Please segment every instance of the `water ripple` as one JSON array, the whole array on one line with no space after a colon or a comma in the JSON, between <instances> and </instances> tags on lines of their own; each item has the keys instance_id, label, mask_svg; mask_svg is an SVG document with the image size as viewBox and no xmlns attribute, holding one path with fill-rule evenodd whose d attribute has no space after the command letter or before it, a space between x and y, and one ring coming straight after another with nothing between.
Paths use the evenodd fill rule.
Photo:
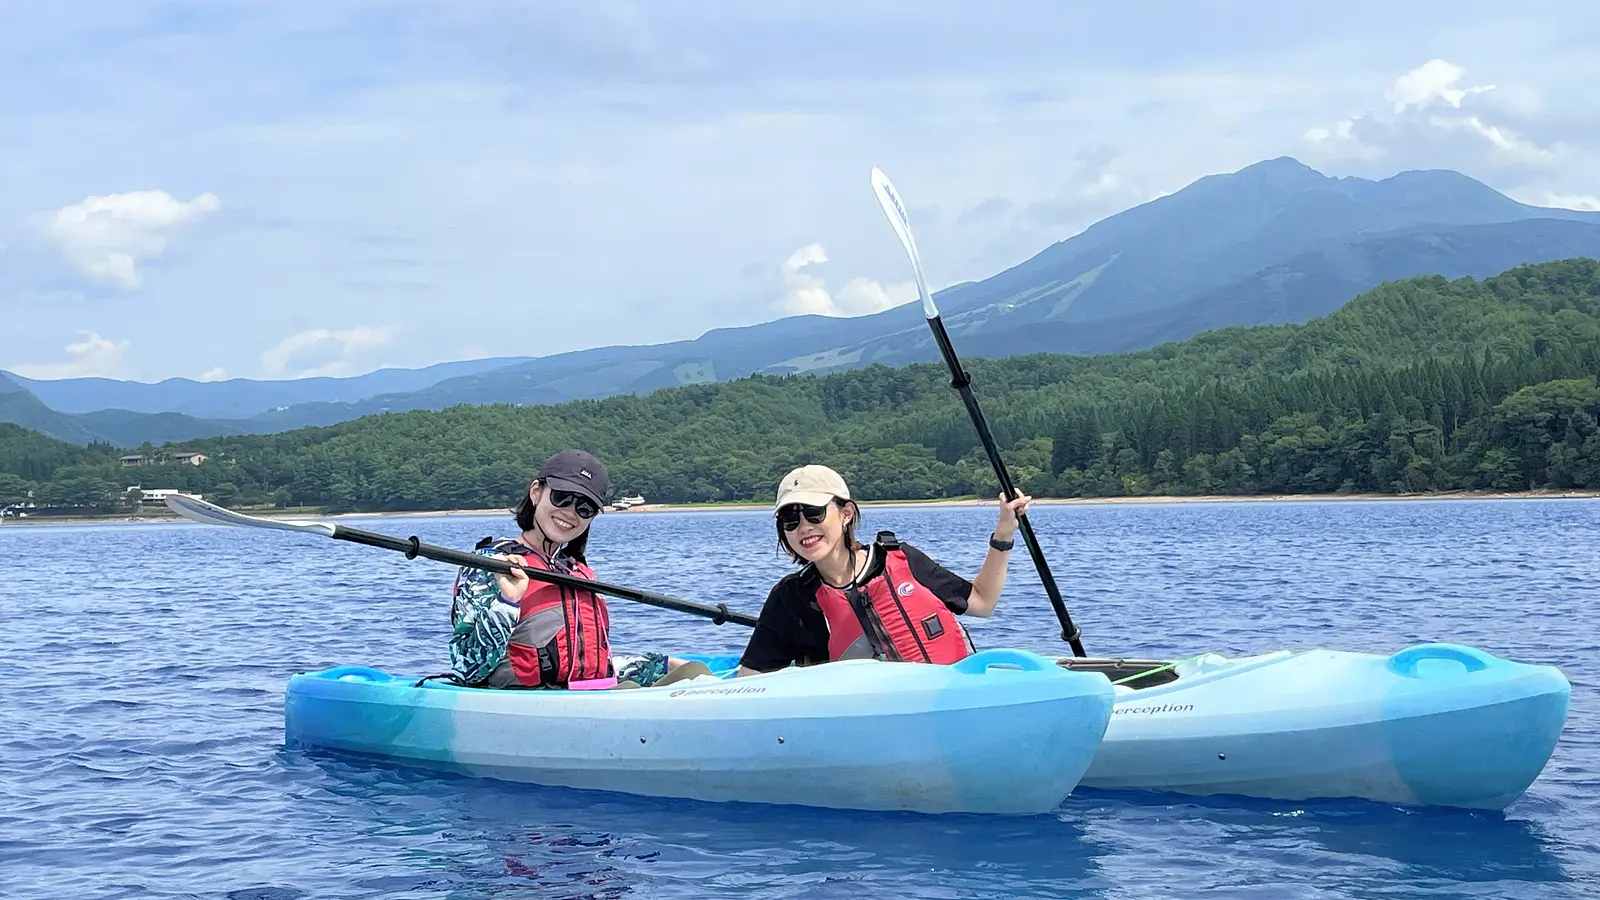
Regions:
<instances>
[{"instance_id":1,"label":"water ripple","mask_svg":"<svg viewBox=\"0 0 1600 900\"><path fill-rule=\"evenodd\" d=\"M0 654L11 676L0 725L0 897L405 898L851 898L1083 897L1554 898L1593 896L1600 877L1600 712L1593 664L1600 649L1600 503L1582 501L1046 506L1032 514L1054 572L1091 653L1173 657L1318 646L1387 651L1418 640L1460 640L1512 658L1561 664L1574 684L1569 725L1548 770L1506 815L1408 810L1355 802L1286 803L1081 791L1052 816L1016 820L878 815L676 802L476 781L283 748L282 687L292 673L352 661L412 672L444 669L449 567L308 537L180 525L0 527ZM769 517L749 511L607 516L598 522L592 560L603 578L753 612L785 565L772 550ZM889 529L970 575L982 559L993 508L869 508L865 527ZM613 603L617 646L629 649L738 650L747 631L621 602ZM1019 553L998 616L972 624L977 643L1063 652L1036 574ZM486 518L375 519L366 528L462 547L503 524Z\"/></svg>"}]
</instances>

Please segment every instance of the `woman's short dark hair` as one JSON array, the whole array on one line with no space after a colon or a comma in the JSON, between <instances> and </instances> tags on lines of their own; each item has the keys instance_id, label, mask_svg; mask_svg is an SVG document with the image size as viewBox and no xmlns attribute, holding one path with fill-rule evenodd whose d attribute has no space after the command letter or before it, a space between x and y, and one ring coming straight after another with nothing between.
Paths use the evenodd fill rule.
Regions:
<instances>
[{"instance_id":1,"label":"woman's short dark hair","mask_svg":"<svg viewBox=\"0 0 1600 900\"><path fill-rule=\"evenodd\" d=\"M535 517L536 505L529 495L529 491L524 491L517 505L513 509L515 519L521 531L525 532L535 527ZM587 543L592 529L592 518L589 527L558 551L557 555L568 557L587 565L586 554ZM536 478L529 488L544 485Z\"/></svg>"},{"instance_id":2,"label":"woman's short dark hair","mask_svg":"<svg viewBox=\"0 0 1600 900\"><path fill-rule=\"evenodd\" d=\"M843 526L843 539L849 548L859 550L862 546L855 538L856 529L859 523L861 514L859 507L854 501L835 497L833 502L842 512L847 508L853 508L854 514L849 522ZM808 562L791 548L785 538L785 532L774 515L778 549L786 553L795 564L803 565Z\"/></svg>"}]
</instances>

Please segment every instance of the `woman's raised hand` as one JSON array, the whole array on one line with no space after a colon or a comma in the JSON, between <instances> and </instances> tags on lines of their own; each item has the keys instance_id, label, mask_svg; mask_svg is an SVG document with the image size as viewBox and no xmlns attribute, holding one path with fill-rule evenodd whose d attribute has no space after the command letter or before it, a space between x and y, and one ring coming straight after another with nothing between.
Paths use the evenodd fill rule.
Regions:
<instances>
[{"instance_id":1,"label":"woman's raised hand","mask_svg":"<svg viewBox=\"0 0 1600 900\"><path fill-rule=\"evenodd\" d=\"M1002 541L1011 540L1018 525L1018 518L1025 515L1032 498L1025 494L1019 494L1015 499L1007 501L1003 493L999 498L1000 504L999 519L995 532L995 538Z\"/></svg>"}]
</instances>

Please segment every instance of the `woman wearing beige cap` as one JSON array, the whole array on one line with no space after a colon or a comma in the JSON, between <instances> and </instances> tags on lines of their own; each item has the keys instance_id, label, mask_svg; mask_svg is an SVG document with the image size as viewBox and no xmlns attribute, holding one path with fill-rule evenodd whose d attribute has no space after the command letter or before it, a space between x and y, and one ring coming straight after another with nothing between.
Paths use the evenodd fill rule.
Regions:
<instances>
[{"instance_id":1,"label":"woman wearing beige cap","mask_svg":"<svg viewBox=\"0 0 1600 900\"><path fill-rule=\"evenodd\" d=\"M888 532L880 532L871 544L863 545L854 535L861 513L841 475L824 465L806 465L791 471L779 484L775 507L778 546L803 568L782 578L771 590L741 660L739 674L744 675L843 659L867 658L940 664L955 662L974 650L956 615L991 616L1001 592L1019 515L1025 514L1031 498L1002 499L997 526L989 541L990 549L976 578L970 583Z\"/></svg>"}]
</instances>

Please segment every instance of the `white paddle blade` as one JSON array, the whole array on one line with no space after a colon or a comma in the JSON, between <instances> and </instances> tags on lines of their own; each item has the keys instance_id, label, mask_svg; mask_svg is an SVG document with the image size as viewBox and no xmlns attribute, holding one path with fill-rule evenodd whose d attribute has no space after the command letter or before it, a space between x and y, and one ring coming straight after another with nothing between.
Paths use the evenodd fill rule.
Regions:
<instances>
[{"instance_id":1,"label":"white paddle blade","mask_svg":"<svg viewBox=\"0 0 1600 900\"><path fill-rule=\"evenodd\" d=\"M878 201L912 263L913 271L926 318L932 319L940 315L926 285L918 253L906 210L897 192L888 178L879 168L874 167L871 172L871 183Z\"/></svg>"},{"instance_id":2,"label":"white paddle blade","mask_svg":"<svg viewBox=\"0 0 1600 900\"><path fill-rule=\"evenodd\" d=\"M246 515L216 505L190 495L172 494L165 499L166 505L181 517L203 524L262 528L310 533L332 538L336 528L332 524L314 521L302 522L288 522Z\"/></svg>"}]
</instances>

